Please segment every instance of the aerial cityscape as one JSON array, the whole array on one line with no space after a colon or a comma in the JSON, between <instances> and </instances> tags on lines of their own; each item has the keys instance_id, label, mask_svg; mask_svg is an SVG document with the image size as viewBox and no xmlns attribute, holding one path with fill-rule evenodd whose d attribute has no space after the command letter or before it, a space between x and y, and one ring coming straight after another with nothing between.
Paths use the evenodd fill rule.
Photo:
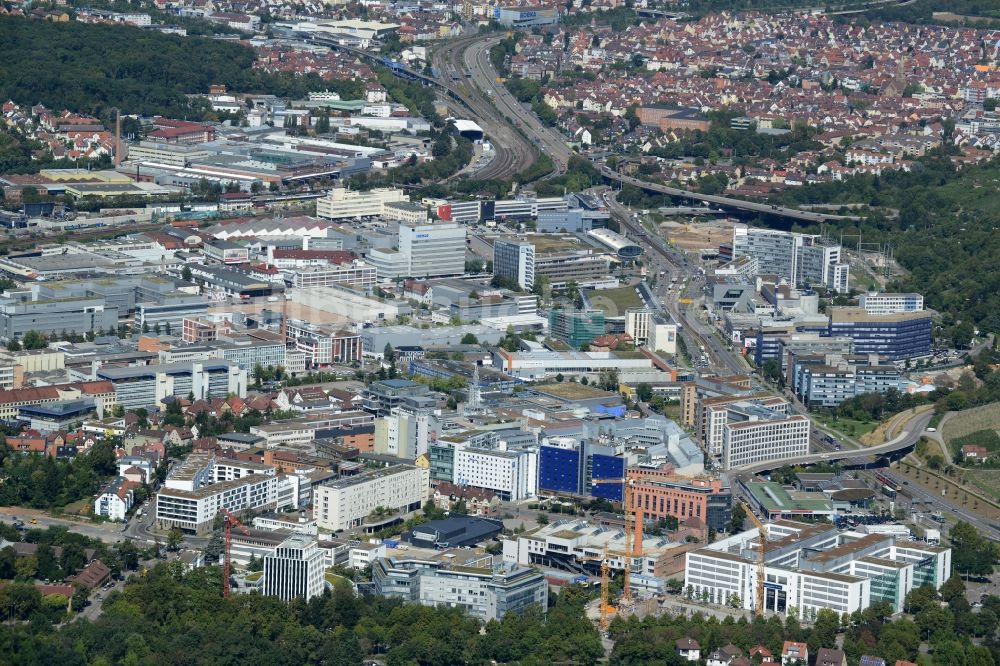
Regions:
<instances>
[{"instance_id":1,"label":"aerial cityscape","mask_svg":"<svg viewBox=\"0 0 1000 666\"><path fill-rule=\"evenodd\" d=\"M976 0L662 0L462 0L454 2L231 0L0 0L0 664L79 666L285 665L992 666L1000 662L1000 6Z\"/></svg>"}]
</instances>

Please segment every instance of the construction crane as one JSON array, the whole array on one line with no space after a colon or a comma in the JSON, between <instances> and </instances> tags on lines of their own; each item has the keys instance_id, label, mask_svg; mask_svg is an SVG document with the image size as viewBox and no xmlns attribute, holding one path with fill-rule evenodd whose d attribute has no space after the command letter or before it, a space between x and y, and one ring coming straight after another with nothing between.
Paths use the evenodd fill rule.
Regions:
<instances>
[{"instance_id":1,"label":"construction crane","mask_svg":"<svg viewBox=\"0 0 1000 666\"><path fill-rule=\"evenodd\" d=\"M741 499L740 503L743 507L745 513L750 519L758 530L760 544L757 555L756 566L755 607L755 614L758 618L763 616L765 597L765 545L767 541L767 530L765 525L755 514L747 502Z\"/></svg>"},{"instance_id":2,"label":"construction crane","mask_svg":"<svg viewBox=\"0 0 1000 666\"><path fill-rule=\"evenodd\" d=\"M232 526L235 526L248 536L250 532L227 508L223 507L219 511L224 514L224 567L223 596L227 599L230 595L231 555Z\"/></svg>"},{"instance_id":3,"label":"construction crane","mask_svg":"<svg viewBox=\"0 0 1000 666\"><path fill-rule=\"evenodd\" d=\"M606 628L610 614L614 612L614 608L611 604L609 591L610 575L609 555L619 555L624 557L622 595L619 601L619 607L630 607L632 602L631 581L631 572L634 557L642 557L642 519L641 512L634 501L633 493L635 480L626 476L626 478L606 479L592 479L592 485L623 484L623 508L625 527L625 552L609 551L606 546L601 569L601 627Z\"/></svg>"},{"instance_id":4,"label":"construction crane","mask_svg":"<svg viewBox=\"0 0 1000 666\"><path fill-rule=\"evenodd\" d=\"M601 584L599 614L599 625L602 631L607 631L610 621L610 617L616 610L610 601L610 552L605 544L602 557L589 557L579 558L583 561L600 561Z\"/></svg>"}]
</instances>

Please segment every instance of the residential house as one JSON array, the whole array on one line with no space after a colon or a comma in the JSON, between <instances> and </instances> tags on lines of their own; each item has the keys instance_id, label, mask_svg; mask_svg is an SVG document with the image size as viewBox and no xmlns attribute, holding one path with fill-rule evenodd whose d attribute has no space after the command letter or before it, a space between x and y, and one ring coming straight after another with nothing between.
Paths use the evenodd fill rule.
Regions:
<instances>
[{"instance_id":1,"label":"residential house","mask_svg":"<svg viewBox=\"0 0 1000 666\"><path fill-rule=\"evenodd\" d=\"M783 645L781 656L781 666L808 666L809 662L809 655L807 643L802 643L790 641L785 641Z\"/></svg>"},{"instance_id":2,"label":"residential house","mask_svg":"<svg viewBox=\"0 0 1000 666\"><path fill-rule=\"evenodd\" d=\"M706 666L730 666L737 657L742 657L742 651L736 646L732 644L728 645L713 651L707 658Z\"/></svg>"},{"instance_id":3,"label":"residential house","mask_svg":"<svg viewBox=\"0 0 1000 666\"><path fill-rule=\"evenodd\" d=\"M73 576L67 578L67 582L84 587L89 590L93 590L105 584L111 577L111 570L99 559L95 559Z\"/></svg>"},{"instance_id":4,"label":"residential house","mask_svg":"<svg viewBox=\"0 0 1000 666\"><path fill-rule=\"evenodd\" d=\"M847 661L845 653L841 650L828 648L819 648L814 666L847 666Z\"/></svg>"},{"instance_id":5,"label":"residential house","mask_svg":"<svg viewBox=\"0 0 1000 666\"><path fill-rule=\"evenodd\" d=\"M676 640L675 644L677 654L683 659L693 662L698 662L700 659L700 644L695 640L689 637L685 637L680 639Z\"/></svg>"},{"instance_id":6,"label":"residential house","mask_svg":"<svg viewBox=\"0 0 1000 666\"><path fill-rule=\"evenodd\" d=\"M134 502L134 491L140 484L122 477L116 477L107 484L98 494L94 503L94 515L103 516L113 521L124 521Z\"/></svg>"}]
</instances>

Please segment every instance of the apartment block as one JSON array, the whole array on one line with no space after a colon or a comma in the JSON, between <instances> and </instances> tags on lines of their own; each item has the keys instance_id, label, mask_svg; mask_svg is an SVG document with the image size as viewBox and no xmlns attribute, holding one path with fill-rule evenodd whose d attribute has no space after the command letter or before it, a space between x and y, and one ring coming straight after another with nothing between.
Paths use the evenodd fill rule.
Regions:
<instances>
[{"instance_id":1,"label":"apartment block","mask_svg":"<svg viewBox=\"0 0 1000 666\"><path fill-rule=\"evenodd\" d=\"M365 472L356 476L342 478L314 489L314 514L319 528L324 530L339 531L362 525L366 517L378 507L384 507L402 514L419 509L428 496L429 482L428 470L406 465L395 465L386 468Z\"/></svg>"}]
</instances>

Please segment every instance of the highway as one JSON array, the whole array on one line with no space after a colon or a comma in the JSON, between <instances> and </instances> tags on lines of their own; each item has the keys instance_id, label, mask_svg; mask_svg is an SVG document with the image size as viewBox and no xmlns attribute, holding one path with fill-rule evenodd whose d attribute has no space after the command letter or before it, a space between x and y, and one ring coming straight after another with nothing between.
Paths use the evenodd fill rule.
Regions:
<instances>
[{"instance_id":1,"label":"highway","mask_svg":"<svg viewBox=\"0 0 1000 666\"><path fill-rule=\"evenodd\" d=\"M654 192L675 197L701 201L721 207L782 217L799 221L817 223L832 221L859 221L862 217L854 216L838 215L801 210L721 196L704 194L649 182L621 174L602 164L600 171L606 178Z\"/></svg>"},{"instance_id":2,"label":"highway","mask_svg":"<svg viewBox=\"0 0 1000 666\"><path fill-rule=\"evenodd\" d=\"M629 209L617 202L613 191L608 191L603 197L611 214L618 223L623 233L643 248L649 269L658 277L654 293L663 308L681 327L679 331L689 354L694 362L703 353L708 360L709 365L723 374L744 374L750 369L740 355L726 348L710 327L699 320L697 309L680 303L680 299L689 299L696 304L703 298L704 279L684 253L666 243L662 238L649 234L638 221L632 219ZM677 280L683 287L673 290L669 289L670 280ZM660 271L665 271L667 275L659 276Z\"/></svg>"},{"instance_id":3,"label":"highway","mask_svg":"<svg viewBox=\"0 0 1000 666\"><path fill-rule=\"evenodd\" d=\"M868 460L899 452L914 447L924 432L933 415L933 412L925 412L915 416L906 423L903 430L897 437L880 445L859 449L851 449L813 454L796 458L793 462L798 465L839 462L843 464L852 465L864 464ZM731 471L756 474L774 469L788 463L788 460L774 460L736 468Z\"/></svg>"}]
</instances>

